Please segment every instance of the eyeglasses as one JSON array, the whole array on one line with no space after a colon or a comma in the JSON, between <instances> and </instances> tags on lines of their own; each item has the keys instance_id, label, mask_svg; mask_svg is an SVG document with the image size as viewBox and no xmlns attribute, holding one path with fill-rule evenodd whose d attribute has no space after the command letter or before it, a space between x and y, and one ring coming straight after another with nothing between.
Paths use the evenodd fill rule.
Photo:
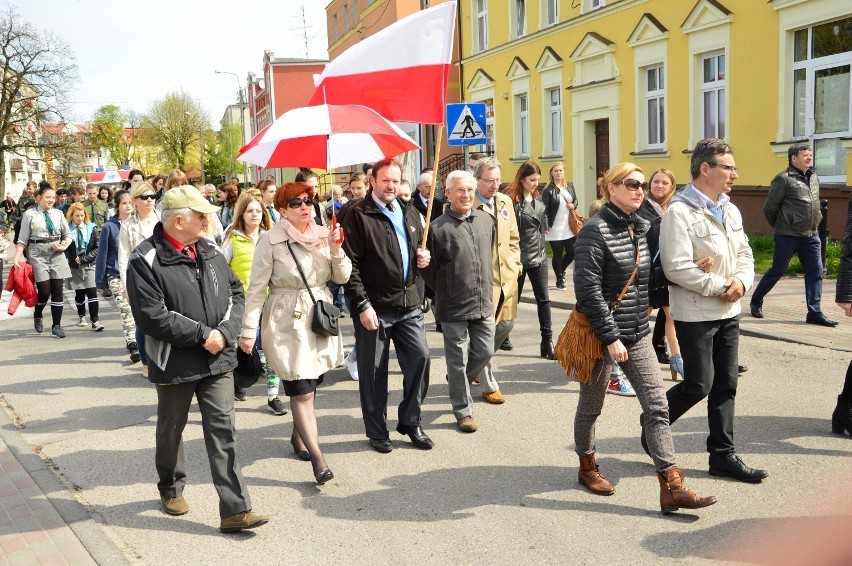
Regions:
<instances>
[{"instance_id":1,"label":"eyeglasses","mask_svg":"<svg viewBox=\"0 0 852 566\"><path fill-rule=\"evenodd\" d=\"M501 182L501 178L488 179L480 178L478 179L480 180L487 184L495 185L499 185Z\"/></svg>"},{"instance_id":2,"label":"eyeglasses","mask_svg":"<svg viewBox=\"0 0 852 566\"><path fill-rule=\"evenodd\" d=\"M152 200L156 199L156 194L146 194L135 197L141 200Z\"/></svg>"},{"instance_id":3,"label":"eyeglasses","mask_svg":"<svg viewBox=\"0 0 852 566\"><path fill-rule=\"evenodd\" d=\"M648 187L648 182L641 182L635 179L626 179L618 183L623 185L629 190L633 192L639 190L646 191Z\"/></svg>"},{"instance_id":4,"label":"eyeglasses","mask_svg":"<svg viewBox=\"0 0 852 566\"><path fill-rule=\"evenodd\" d=\"M721 164L715 163L710 163L711 167L718 167L723 169L729 173L737 173L738 171L737 167L730 165Z\"/></svg>"},{"instance_id":5,"label":"eyeglasses","mask_svg":"<svg viewBox=\"0 0 852 566\"><path fill-rule=\"evenodd\" d=\"M303 198L295 198L288 201L288 207L292 209L296 209L300 208L303 203L306 206L310 206L313 204L313 200L309 197L305 197Z\"/></svg>"}]
</instances>

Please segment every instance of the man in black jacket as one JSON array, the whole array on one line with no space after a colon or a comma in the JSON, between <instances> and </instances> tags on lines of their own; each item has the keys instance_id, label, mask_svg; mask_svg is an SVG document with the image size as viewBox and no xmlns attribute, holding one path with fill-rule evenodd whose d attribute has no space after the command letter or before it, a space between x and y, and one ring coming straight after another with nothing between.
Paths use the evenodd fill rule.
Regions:
<instances>
[{"instance_id":1,"label":"man in black jacket","mask_svg":"<svg viewBox=\"0 0 852 566\"><path fill-rule=\"evenodd\" d=\"M839 323L826 318L821 309L823 270L821 247L818 230L822 217L820 206L818 175L812 170L813 152L808 143L796 143L788 148L788 168L781 172L772 180L764 207L764 214L775 233L772 265L760 280L753 293L750 303L751 315L757 318L763 318L763 300L786 271L792 256L797 255L805 272L804 278L807 310L806 323L834 328Z\"/></svg>"},{"instance_id":2,"label":"man in black jacket","mask_svg":"<svg viewBox=\"0 0 852 566\"><path fill-rule=\"evenodd\" d=\"M416 249L422 240L423 230L419 214L412 206L394 198L401 179L401 165L394 160L386 159L375 163L370 179L371 188L365 198L351 206L342 221L345 234L344 248L352 263L352 272L344 291L350 302L358 349L357 360L361 405L367 436L374 451L386 453L394 449L387 430L386 419L389 344L393 341L403 375L403 400L399 407L397 431L410 437L416 447L429 450L434 444L421 428L421 405L428 388L430 362L419 296L415 283L416 272L429 264L429 251Z\"/></svg>"},{"instance_id":3,"label":"man in black jacket","mask_svg":"<svg viewBox=\"0 0 852 566\"><path fill-rule=\"evenodd\" d=\"M182 436L193 395L197 398L203 424L204 436L214 484L219 494L220 531L231 532L253 528L268 522L268 518L251 513L251 503L235 450L233 370L236 366L236 349L244 306L243 286L219 251L206 240L207 216L219 209L208 203L194 187L184 186L169 190L162 199L162 221L156 225L153 236L139 244L130 257L127 276L129 301L136 324L145 333L150 362L149 380L156 385L158 400L155 461L159 479L158 486L164 513L182 516L190 510L182 495L186 474Z\"/></svg>"}]
</instances>

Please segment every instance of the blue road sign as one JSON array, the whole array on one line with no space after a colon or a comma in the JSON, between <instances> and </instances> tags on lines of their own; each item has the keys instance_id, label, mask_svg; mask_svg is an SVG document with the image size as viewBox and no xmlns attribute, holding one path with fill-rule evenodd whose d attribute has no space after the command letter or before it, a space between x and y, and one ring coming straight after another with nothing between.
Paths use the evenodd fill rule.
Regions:
<instances>
[{"instance_id":1,"label":"blue road sign","mask_svg":"<svg viewBox=\"0 0 852 566\"><path fill-rule=\"evenodd\" d=\"M447 105L446 111L447 121L447 140L449 146L482 145L486 143L486 103L456 103Z\"/></svg>"}]
</instances>

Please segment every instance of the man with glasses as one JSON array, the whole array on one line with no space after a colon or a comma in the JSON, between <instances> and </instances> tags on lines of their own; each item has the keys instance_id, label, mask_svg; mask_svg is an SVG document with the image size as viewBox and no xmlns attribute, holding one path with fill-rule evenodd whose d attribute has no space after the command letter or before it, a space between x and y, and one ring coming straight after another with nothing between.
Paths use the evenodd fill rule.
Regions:
<instances>
[{"instance_id":1,"label":"man with glasses","mask_svg":"<svg viewBox=\"0 0 852 566\"><path fill-rule=\"evenodd\" d=\"M734 414L738 375L738 352L740 300L752 284L754 277L754 259L743 228L741 213L728 196L738 175L731 147L721 139L704 139L698 142L692 155L690 169L692 182L674 197L662 220L660 240L661 263L669 282L670 308L684 360L684 380L667 391L670 421L672 425L692 407L707 397L709 434L707 441L710 475L729 476L740 481L758 483L769 475L766 471L749 467L737 456L734 445ZM693 258L707 258L713 261L708 271L698 267Z\"/></svg>"},{"instance_id":2,"label":"man with glasses","mask_svg":"<svg viewBox=\"0 0 852 566\"><path fill-rule=\"evenodd\" d=\"M508 196L499 192L501 177L500 162L494 158L488 157L480 161L475 168L474 175L477 181L474 207L487 213L491 218L495 226L492 259L493 280L492 289L492 306L494 310L495 331L494 338L495 350L503 345L512 330L517 313L517 292L519 275L522 268L520 257L519 232L512 202ZM490 360L477 378L472 379L474 383L481 382L482 396L485 401L494 404L502 404L505 400L493 375Z\"/></svg>"},{"instance_id":3,"label":"man with glasses","mask_svg":"<svg viewBox=\"0 0 852 566\"><path fill-rule=\"evenodd\" d=\"M753 317L764 318L763 303L765 297L785 273L793 254L797 255L805 272L804 280L807 312L806 323L829 327L836 327L838 322L827 319L821 309L823 270L821 246L818 230L822 217L819 194L820 188L818 176L813 169L813 151L808 143L796 143L788 148L788 168L776 175L771 183L764 207L765 217L774 230L774 246L772 266L759 281L750 301L750 310Z\"/></svg>"}]
</instances>

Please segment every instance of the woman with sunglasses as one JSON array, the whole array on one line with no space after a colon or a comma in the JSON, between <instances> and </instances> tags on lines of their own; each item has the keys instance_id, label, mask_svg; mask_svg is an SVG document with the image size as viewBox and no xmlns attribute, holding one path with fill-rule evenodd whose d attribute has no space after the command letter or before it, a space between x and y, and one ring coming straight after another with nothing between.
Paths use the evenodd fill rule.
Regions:
<instances>
[{"instance_id":1,"label":"woman with sunglasses","mask_svg":"<svg viewBox=\"0 0 852 566\"><path fill-rule=\"evenodd\" d=\"M540 352L541 357L551 360L555 359L552 339L551 308L548 290L548 271L546 246L544 236L548 228L546 210L541 200L538 185L542 172L536 163L528 161L521 164L512 183L506 192L513 202L519 231L522 269L518 279L518 299L521 295L525 279L529 276L536 302L541 337Z\"/></svg>"},{"instance_id":2,"label":"woman with sunglasses","mask_svg":"<svg viewBox=\"0 0 852 566\"><path fill-rule=\"evenodd\" d=\"M604 203L599 213L589 220L577 237L575 256L574 285L577 309L588 318L593 331L605 350L605 359L598 361L588 382L580 382L580 394L574 421L575 449L580 461L579 482L596 495L612 495L616 489L600 472L596 460L595 423L602 409L608 382L603 375L610 360L619 364L634 388L643 411L648 450L654 462L659 481L661 510L666 514L681 508L693 509L709 506L716 502L715 497L700 497L686 487L682 473L676 462L668 415L668 404L662 379L650 341L648 321L648 278L650 263L646 238L649 224L635 213L642 204L644 191L647 187L642 169L632 163L620 163L605 173L599 182L599 194ZM626 284L627 290L619 304L615 302Z\"/></svg>"},{"instance_id":3,"label":"woman with sunglasses","mask_svg":"<svg viewBox=\"0 0 852 566\"><path fill-rule=\"evenodd\" d=\"M334 477L320 449L314 403L316 388L322 382L325 373L344 363L341 336L320 336L311 330L311 321L315 307L303 281L303 274L316 300L332 301L326 286L330 280L340 284L347 282L352 268L351 262L342 250L343 232L339 226L332 231L313 221L313 189L305 183L286 183L277 190L274 202L283 218L268 231L261 235L254 252L250 282L246 295L246 302L239 346L247 353L252 351L260 323L267 361L282 381L285 394L290 397L294 426L291 443L298 457L311 460L315 480L321 485Z\"/></svg>"},{"instance_id":4,"label":"woman with sunglasses","mask_svg":"<svg viewBox=\"0 0 852 566\"><path fill-rule=\"evenodd\" d=\"M153 186L147 182L139 185L131 193L134 212L127 220L121 223L119 234L118 259L118 269L121 279L122 287L126 289L126 276L129 257L138 244L151 236L156 225L160 220L160 216L156 208L156 193ZM148 372L148 359L146 353L145 338L138 326L135 331L136 335L136 341L142 364L142 375L147 378Z\"/></svg>"}]
</instances>

